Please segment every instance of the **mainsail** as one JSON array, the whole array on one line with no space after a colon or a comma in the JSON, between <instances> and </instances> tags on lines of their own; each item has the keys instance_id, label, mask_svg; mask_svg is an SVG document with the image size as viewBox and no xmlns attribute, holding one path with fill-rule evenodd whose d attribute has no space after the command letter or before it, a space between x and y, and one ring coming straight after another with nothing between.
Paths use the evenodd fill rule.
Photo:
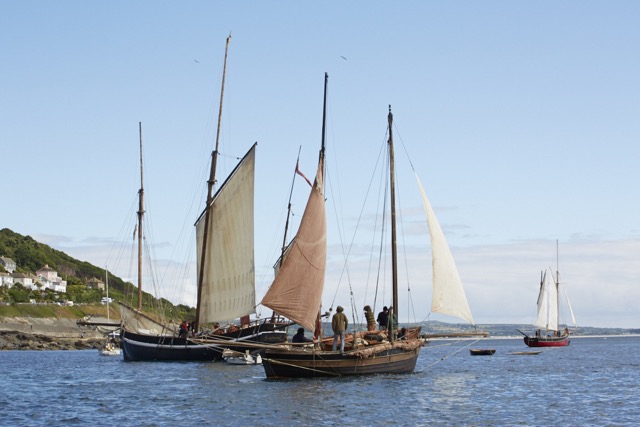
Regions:
<instances>
[{"instance_id":1,"label":"mainsail","mask_svg":"<svg viewBox=\"0 0 640 427\"><path fill-rule=\"evenodd\" d=\"M323 288L326 262L326 224L324 195L322 191L323 187L323 178L324 158L321 152L316 177L298 231L270 288L262 300L261 304L290 319L308 330L314 330L315 321L320 308Z\"/></svg>"},{"instance_id":2,"label":"mainsail","mask_svg":"<svg viewBox=\"0 0 640 427\"><path fill-rule=\"evenodd\" d=\"M475 324L472 316L458 271L446 240L420 180L416 173L416 178L421 194L426 214L429 231L431 239L433 278L432 303L432 312L454 316L465 320L471 324Z\"/></svg>"},{"instance_id":3,"label":"mainsail","mask_svg":"<svg viewBox=\"0 0 640 427\"><path fill-rule=\"evenodd\" d=\"M553 277L553 273L548 281L546 273L544 273L541 280L540 289L537 306L538 306L538 311L536 321L534 322L534 326L551 331L558 331L558 320L559 314L558 310L559 302L559 283Z\"/></svg>"},{"instance_id":4,"label":"mainsail","mask_svg":"<svg viewBox=\"0 0 640 427\"><path fill-rule=\"evenodd\" d=\"M210 209L205 263L201 266L201 256L203 245L206 214L202 214L196 223L198 274L204 268L201 297L200 322L207 323L227 321L255 312L254 224L254 193L255 143L220 188L207 209Z\"/></svg>"}]
</instances>

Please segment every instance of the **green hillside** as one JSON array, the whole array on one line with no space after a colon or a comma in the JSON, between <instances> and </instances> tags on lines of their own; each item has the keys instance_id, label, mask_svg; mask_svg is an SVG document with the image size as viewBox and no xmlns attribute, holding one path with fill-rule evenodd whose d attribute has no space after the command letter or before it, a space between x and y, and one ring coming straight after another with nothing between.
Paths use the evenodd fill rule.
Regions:
<instances>
[{"instance_id":1,"label":"green hillside","mask_svg":"<svg viewBox=\"0 0 640 427\"><path fill-rule=\"evenodd\" d=\"M105 277L105 270L89 263L75 259L64 253L36 241L29 236L23 236L4 227L0 232L0 256L12 259L16 264L16 272L30 274L47 265L57 271L59 276L67 281L67 292L61 293L50 289L30 290L18 283L10 288L6 286L0 287L0 317L8 310L7 305L18 305L13 311L29 310L22 303L34 302L39 306L58 302L71 301L75 304L98 305L106 293L100 289L89 289L85 284L88 280ZM194 309L184 305L173 305L169 300L157 299L151 294L143 292L142 302L143 310L149 313L155 313L161 318L171 317L188 318L194 316ZM117 301L125 301L132 305L137 306L137 287L109 273L109 296ZM42 313L43 307L31 309ZM5 272L4 268L0 264L0 272Z\"/></svg>"}]
</instances>

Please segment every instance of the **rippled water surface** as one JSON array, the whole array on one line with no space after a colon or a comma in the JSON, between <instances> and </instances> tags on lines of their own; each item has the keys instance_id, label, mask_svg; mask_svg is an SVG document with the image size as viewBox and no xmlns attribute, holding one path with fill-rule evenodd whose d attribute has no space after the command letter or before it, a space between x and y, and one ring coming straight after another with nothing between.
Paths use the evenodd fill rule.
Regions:
<instances>
[{"instance_id":1,"label":"rippled water surface","mask_svg":"<svg viewBox=\"0 0 640 427\"><path fill-rule=\"evenodd\" d=\"M288 426L383 425L406 426L427 425L440 426L560 426L631 426L640 424L640 337L609 338L575 338L568 348L544 349L541 354L533 356L514 355L509 353L529 350L520 339L480 341L470 347L498 349L494 356L469 356L469 342L436 341L423 348L416 371L407 375L381 375L361 377L278 381L266 380L261 366L232 366L222 362L208 363L124 362L121 357L103 357L94 351L0 351L0 426L27 425L158 426L169 425Z\"/></svg>"}]
</instances>

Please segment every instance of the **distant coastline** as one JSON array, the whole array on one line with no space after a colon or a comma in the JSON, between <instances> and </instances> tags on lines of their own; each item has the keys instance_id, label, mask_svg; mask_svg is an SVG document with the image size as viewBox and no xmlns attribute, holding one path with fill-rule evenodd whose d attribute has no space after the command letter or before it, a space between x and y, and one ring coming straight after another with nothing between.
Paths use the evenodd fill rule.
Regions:
<instances>
[{"instance_id":1,"label":"distant coastline","mask_svg":"<svg viewBox=\"0 0 640 427\"><path fill-rule=\"evenodd\" d=\"M105 338L105 333L86 326L79 326L78 318L46 317L34 317L26 315L14 317L0 317L0 350L78 350L99 348ZM635 337L640 336L640 330L636 329L580 327L577 333L572 335L572 339L593 338ZM478 325L478 330L487 332L490 336L480 339L497 339L502 340L521 339L521 335L517 335L513 331L531 329L531 325L503 324L493 324L491 325ZM469 326L436 322L430 322L427 333L437 333L444 334L462 329L468 330ZM429 340L457 340L461 338L435 338ZM94 316L93 321L106 321Z\"/></svg>"}]
</instances>

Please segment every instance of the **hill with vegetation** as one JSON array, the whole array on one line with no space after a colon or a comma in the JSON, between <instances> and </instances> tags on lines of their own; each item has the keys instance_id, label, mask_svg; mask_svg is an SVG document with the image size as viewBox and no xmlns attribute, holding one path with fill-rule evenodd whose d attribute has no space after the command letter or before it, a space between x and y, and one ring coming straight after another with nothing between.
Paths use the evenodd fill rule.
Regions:
<instances>
[{"instance_id":1,"label":"hill with vegetation","mask_svg":"<svg viewBox=\"0 0 640 427\"><path fill-rule=\"evenodd\" d=\"M66 293L56 292L48 288L32 290L16 283L13 287L4 286L0 287L0 317L15 317L28 311L31 317L64 316L66 312L72 317L82 317L86 315L81 308L63 310L52 307L68 301L89 306L98 306L106 295L104 290L87 288L86 282L95 278L104 278L106 273L104 269L73 258L63 252L36 241L29 236L23 236L4 227L0 232L0 256L12 259L16 264L16 272L30 274L47 265L56 271L67 283ZM155 314L160 318L190 318L194 316L194 309L185 305L176 305L165 299L158 299L149 293L143 292L142 301L143 310L148 313ZM137 306L137 287L109 273L109 296L116 301L125 301L132 305ZM4 268L0 264L0 272L5 272ZM35 303L30 305L24 303Z\"/></svg>"}]
</instances>

